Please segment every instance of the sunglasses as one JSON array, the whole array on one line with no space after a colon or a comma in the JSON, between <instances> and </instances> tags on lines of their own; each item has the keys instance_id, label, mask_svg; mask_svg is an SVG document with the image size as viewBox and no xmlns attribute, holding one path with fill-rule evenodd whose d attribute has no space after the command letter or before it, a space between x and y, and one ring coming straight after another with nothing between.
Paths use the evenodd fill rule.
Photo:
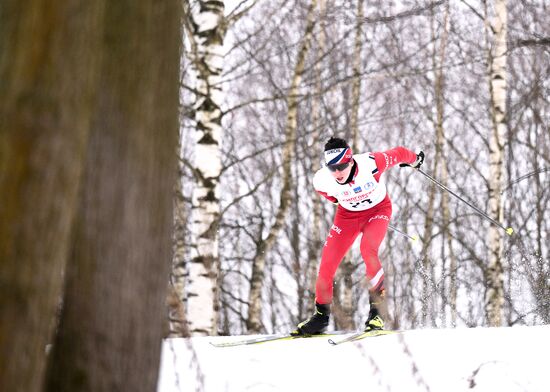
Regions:
<instances>
[{"instance_id":1,"label":"sunglasses","mask_svg":"<svg viewBox=\"0 0 550 392\"><path fill-rule=\"evenodd\" d=\"M350 162L346 162L346 163L330 165L327 166L328 168L331 172L342 171L346 169L350 164Z\"/></svg>"}]
</instances>

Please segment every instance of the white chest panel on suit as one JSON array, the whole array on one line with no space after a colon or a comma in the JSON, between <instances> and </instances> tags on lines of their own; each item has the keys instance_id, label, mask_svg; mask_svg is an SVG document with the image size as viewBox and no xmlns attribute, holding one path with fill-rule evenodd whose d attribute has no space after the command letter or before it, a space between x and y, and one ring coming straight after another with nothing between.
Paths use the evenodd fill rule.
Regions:
<instances>
[{"instance_id":1,"label":"white chest panel on suit","mask_svg":"<svg viewBox=\"0 0 550 392\"><path fill-rule=\"evenodd\" d=\"M362 211L373 207L380 203L386 196L386 187L381 178L379 183L374 177L378 170L373 156L367 153L352 156L358 167L356 175L350 183L344 184L340 184L336 181L327 167L324 167L317 171L313 179L313 184L316 190L324 193L337 199L339 204L348 211Z\"/></svg>"}]
</instances>

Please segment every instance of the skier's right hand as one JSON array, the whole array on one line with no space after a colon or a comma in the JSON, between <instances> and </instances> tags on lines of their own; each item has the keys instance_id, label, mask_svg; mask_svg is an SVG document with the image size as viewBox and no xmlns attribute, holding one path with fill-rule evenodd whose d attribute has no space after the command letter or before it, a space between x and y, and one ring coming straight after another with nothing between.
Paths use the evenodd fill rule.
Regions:
<instances>
[{"instance_id":1,"label":"skier's right hand","mask_svg":"<svg viewBox=\"0 0 550 392\"><path fill-rule=\"evenodd\" d=\"M419 151L417 154L417 158L414 162L409 164L407 163L402 163L398 166L402 167L405 167L409 166L416 169L421 168L419 167L423 164L425 155L423 151Z\"/></svg>"}]
</instances>

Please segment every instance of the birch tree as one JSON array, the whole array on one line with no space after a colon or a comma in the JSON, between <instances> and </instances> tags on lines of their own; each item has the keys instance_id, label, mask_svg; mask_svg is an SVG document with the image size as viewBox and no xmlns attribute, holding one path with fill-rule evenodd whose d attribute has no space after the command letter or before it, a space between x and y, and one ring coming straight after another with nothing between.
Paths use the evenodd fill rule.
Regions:
<instances>
[{"instance_id":1,"label":"birch tree","mask_svg":"<svg viewBox=\"0 0 550 392\"><path fill-rule=\"evenodd\" d=\"M487 21L487 33L489 41L489 51L488 55L491 125L489 141L489 215L501 223L504 217L503 201L501 192L503 187L504 165L504 151L507 133L506 116L506 104L507 90L506 86L507 36L507 0L494 0L494 16L491 21ZM489 249L488 269L486 273L487 285L485 304L489 326L502 326L502 308L504 303L503 270L502 258L503 254L503 232L498 227L491 225L488 230L487 236Z\"/></svg>"},{"instance_id":2,"label":"birch tree","mask_svg":"<svg viewBox=\"0 0 550 392\"><path fill-rule=\"evenodd\" d=\"M445 65L450 27L450 9L449 2L446 3L443 19L443 23L439 48L437 58L434 50L434 67L435 73L434 94L436 102L436 154L439 154L441 158L440 171L440 179L444 184L449 182L449 175L447 165L448 156L446 152L445 143L447 137L444 124L445 118L445 95L446 91L444 65ZM449 275L449 293L442 293L443 297L448 297L448 301L443 301L441 306L443 318L445 315L445 307L447 303L450 307L451 319L451 325L456 325L457 313L457 265L456 255L454 254L452 236L450 231L451 219L449 195L446 191L441 196L442 230L444 237L442 242L442 246L447 246L449 264L444 259L442 268L444 276Z\"/></svg>"},{"instance_id":3,"label":"birch tree","mask_svg":"<svg viewBox=\"0 0 550 392\"><path fill-rule=\"evenodd\" d=\"M218 230L220 210L219 180L222 169L221 155L222 131L222 113L221 108L223 101L221 82L224 56L223 45L226 29L224 14L224 1L186 1L184 7L186 13L188 36L190 42L192 61L196 75L196 100L194 104L195 116L195 145L193 171L195 182L192 197L191 257L187 263L186 300L186 314L189 332L196 335L217 335L219 255L219 234Z\"/></svg>"},{"instance_id":4,"label":"birch tree","mask_svg":"<svg viewBox=\"0 0 550 392\"><path fill-rule=\"evenodd\" d=\"M307 244L306 258L304 267L296 270L296 280L301 283L297 285L297 320L302 320L313 311L314 303L311 299L315 294L315 284L320 255L323 243L321 237L321 198L314 194L311 203L311 227ZM307 152L311 154L311 159L304 163L306 173L313 173L318 169L317 152L321 142L320 135L323 122L321 115L321 99L323 91L321 77L322 71L320 62L316 62L313 68L313 94L311 94L311 130L307 145ZM326 48L326 0L319 0L319 22L315 31L314 46L322 54ZM296 186L300 186L296 181Z\"/></svg>"},{"instance_id":5,"label":"birch tree","mask_svg":"<svg viewBox=\"0 0 550 392\"><path fill-rule=\"evenodd\" d=\"M188 324L184 306L185 300L185 278L186 270L185 266L186 254L186 240L188 232L187 225L189 213L183 192L184 165L180 156L181 152L182 133L179 131L179 141L177 149L174 153L180 158L178 161L178 172L174 192L174 222L173 245L173 255L171 275L167 300L168 320L169 336L174 337L189 336Z\"/></svg>"},{"instance_id":6,"label":"birch tree","mask_svg":"<svg viewBox=\"0 0 550 392\"><path fill-rule=\"evenodd\" d=\"M351 148L354 153L359 153L359 140L360 136L359 125L359 114L361 98L361 69L363 46L363 21L365 13L364 6L364 0L357 1L357 11L353 44L352 70L353 78L351 84L351 109L350 118ZM356 267L349 252L342 262L338 276L340 277L342 282L340 304L341 308L341 316L338 322L338 328L346 330L350 330L354 328L353 321L353 313L354 309L353 298L353 273Z\"/></svg>"},{"instance_id":7,"label":"birch tree","mask_svg":"<svg viewBox=\"0 0 550 392\"><path fill-rule=\"evenodd\" d=\"M280 231L283 226L290 203L291 181L291 167L296 136L297 121L300 87L306 63L306 56L310 48L315 22L315 11L317 7L317 0L312 0L307 11L305 31L303 35L287 97L287 104L288 110L285 128L285 142L282 155L282 180L283 184L277 212L274 223L265 239L260 245L253 263L250 284L249 306L247 322L247 327L250 332L258 332L262 331L261 312L261 302L266 260L267 255L275 242Z\"/></svg>"},{"instance_id":8,"label":"birch tree","mask_svg":"<svg viewBox=\"0 0 550 392\"><path fill-rule=\"evenodd\" d=\"M450 301L452 319L456 319L456 277L456 260L452 252L452 238L449 227L450 223L449 194L436 188L431 184L430 189L429 204L427 209L424 238L426 242L422 252L424 280L423 288L422 315L424 326L429 322L435 327L437 318L445 319L445 307ZM432 11L431 26L432 38L434 47L431 58L433 73L433 93L434 101L428 116L432 122L435 129L434 155L428 160L431 162L434 174L444 184L448 183L449 179L447 164L448 157L446 153L445 107L446 79L445 67L448 43L450 11L448 2L447 2L442 16L441 29L436 26L438 20ZM434 283L435 279L436 259L428 261L432 257L428 252L428 248L433 246L433 226L437 225L436 218L440 214L441 250L440 266L442 275L440 279L441 303L439 310L436 305L437 298L433 298ZM434 206L436 194L440 194L441 208L434 211ZM449 277L450 294L445 292L445 283L447 274ZM431 304L428 303L431 296L432 298ZM449 301L442 299L449 297ZM449 258L449 265L446 264Z\"/></svg>"}]
</instances>

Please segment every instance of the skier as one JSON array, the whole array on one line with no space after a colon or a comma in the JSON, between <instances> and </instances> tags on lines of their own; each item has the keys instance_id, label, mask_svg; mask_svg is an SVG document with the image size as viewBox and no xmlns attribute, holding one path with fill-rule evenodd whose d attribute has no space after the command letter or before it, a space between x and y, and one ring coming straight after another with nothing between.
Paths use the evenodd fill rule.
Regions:
<instances>
[{"instance_id":1,"label":"skier","mask_svg":"<svg viewBox=\"0 0 550 392\"><path fill-rule=\"evenodd\" d=\"M316 283L315 313L308 319L298 325L291 335L310 335L322 333L329 324L330 306L333 296L333 278L341 261L359 234L362 234L360 249L366 268L366 276L368 281L370 310L365 326L365 331L380 329L384 329L384 322L390 322L384 284L384 272L378 256L378 249L387 231L392 211L392 205L384 183L379 178L384 171L397 164L419 168L423 162L425 154L421 151L417 154L403 147L397 147L387 151L353 155L348 143L344 139L331 137L325 145L324 150L325 166L316 172L313 179L313 184L316 191L330 201L338 205L333 223L325 242Z\"/></svg>"}]
</instances>

